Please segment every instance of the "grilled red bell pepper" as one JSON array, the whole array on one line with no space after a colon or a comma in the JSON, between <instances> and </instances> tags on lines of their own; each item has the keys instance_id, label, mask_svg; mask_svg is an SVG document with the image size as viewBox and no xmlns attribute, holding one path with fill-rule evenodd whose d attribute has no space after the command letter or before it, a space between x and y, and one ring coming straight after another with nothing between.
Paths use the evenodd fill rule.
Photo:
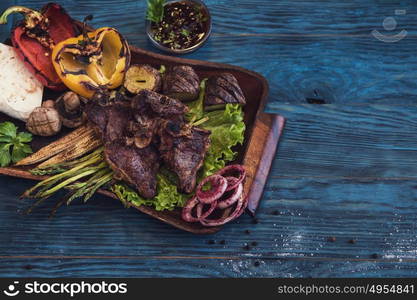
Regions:
<instances>
[{"instance_id":1,"label":"grilled red bell pepper","mask_svg":"<svg viewBox=\"0 0 417 300\"><path fill-rule=\"evenodd\" d=\"M20 57L28 68L44 86L54 90L63 90L65 86L57 74L52 63L51 56L53 47L60 42L76 35L74 22L71 18L60 5L53 3L49 3L43 7L40 12L21 6L13 6L4 11L0 18L0 24L5 24L9 15L16 12L20 13L24 15L24 19L12 29L11 38L12 43Z\"/></svg>"}]
</instances>

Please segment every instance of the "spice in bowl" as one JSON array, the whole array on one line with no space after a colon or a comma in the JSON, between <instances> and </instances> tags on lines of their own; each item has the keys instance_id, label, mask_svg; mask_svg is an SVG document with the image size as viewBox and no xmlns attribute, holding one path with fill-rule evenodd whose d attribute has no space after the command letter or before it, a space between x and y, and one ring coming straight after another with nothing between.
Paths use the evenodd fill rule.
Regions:
<instances>
[{"instance_id":1,"label":"spice in bowl","mask_svg":"<svg viewBox=\"0 0 417 300\"><path fill-rule=\"evenodd\" d=\"M148 36L153 43L159 48L168 52L175 53L188 53L200 47L209 36L211 29L211 19L207 7L200 1L194 0L172 1L167 2L164 0L148 0L148 6L147 17L148 23L147 30Z\"/></svg>"}]
</instances>

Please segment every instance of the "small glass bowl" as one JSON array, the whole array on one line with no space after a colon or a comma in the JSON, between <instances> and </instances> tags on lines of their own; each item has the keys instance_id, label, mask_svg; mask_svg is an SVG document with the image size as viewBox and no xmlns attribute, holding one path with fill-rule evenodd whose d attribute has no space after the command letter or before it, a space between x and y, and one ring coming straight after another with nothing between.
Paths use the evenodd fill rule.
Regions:
<instances>
[{"instance_id":1,"label":"small glass bowl","mask_svg":"<svg viewBox=\"0 0 417 300\"><path fill-rule=\"evenodd\" d=\"M183 54L190 53L196 50L202 46L206 42L209 37L211 33L212 27L212 19L209 11L207 6L203 2L199 0L176 0L174 1L166 1L165 5L176 2L192 2L197 4L201 6L205 12L207 16L208 20L207 21L208 25L204 36L198 43L188 48L180 49L172 49L165 46L161 44L155 40L152 34L152 27L151 29L152 22L146 19L146 32L149 39L152 43L155 46L159 49L165 52L172 54Z\"/></svg>"}]
</instances>

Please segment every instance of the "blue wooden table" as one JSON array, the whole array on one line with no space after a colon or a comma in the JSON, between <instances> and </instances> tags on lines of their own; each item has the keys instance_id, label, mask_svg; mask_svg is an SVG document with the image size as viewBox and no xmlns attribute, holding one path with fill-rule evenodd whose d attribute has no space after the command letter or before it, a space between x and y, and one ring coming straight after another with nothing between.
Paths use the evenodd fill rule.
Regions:
<instances>
[{"instance_id":1,"label":"blue wooden table","mask_svg":"<svg viewBox=\"0 0 417 300\"><path fill-rule=\"evenodd\" d=\"M416 1L349 0L345 1L321 0L268 1L242 0L205 0L214 18L213 35L202 49L185 57L238 65L261 73L268 79L271 88L267 111L287 116L287 124L272 169L258 214L259 224L254 224L248 215L212 236L197 236L180 231L131 209L125 209L117 201L97 196L87 204L75 204L60 210L54 219L47 219L51 206L45 205L27 217L19 213L27 204L18 200L18 195L34 183L0 176L0 276L63 276L210 277L310 277L373 276L378 277L415 276L417 271L417 59L416 51L417 31ZM80 19L93 12L95 18L91 26L112 26L118 28L134 46L153 50L144 33L145 0L62 0L61 2L75 18ZM19 0L6 2L39 8L44 1ZM3 26L3 39L9 29ZM308 102L326 103L317 106Z\"/></svg>"}]
</instances>

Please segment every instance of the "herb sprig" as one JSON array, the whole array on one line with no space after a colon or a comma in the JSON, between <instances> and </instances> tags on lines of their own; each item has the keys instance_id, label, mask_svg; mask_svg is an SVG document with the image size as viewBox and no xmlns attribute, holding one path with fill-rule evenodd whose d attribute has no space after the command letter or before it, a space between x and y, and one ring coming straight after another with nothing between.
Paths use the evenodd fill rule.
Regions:
<instances>
[{"instance_id":1,"label":"herb sprig","mask_svg":"<svg viewBox=\"0 0 417 300\"><path fill-rule=\"evenodd\" d=\"M157 23L161 22L163 18L164 14L164 5L166 1L164 0L148 0L147 5L148 5L146 18L151 21Z\"/></svg>"},{"instance_id":2,"label":"herb sprig","mask_svg":"<svg viewBox=\"0 0 417 300\"><path fill-rule=\"evenodd\" d=\"M18 133L17 130L18 129L13 123L9 122L0 123L0 166L3 167L8 166L11 162L15 163L19 161L27 156L33 152L31 148L27 143L30 143L32 140L32 134L26 132L22 132Z\"/></svg>"}]
</instances>

